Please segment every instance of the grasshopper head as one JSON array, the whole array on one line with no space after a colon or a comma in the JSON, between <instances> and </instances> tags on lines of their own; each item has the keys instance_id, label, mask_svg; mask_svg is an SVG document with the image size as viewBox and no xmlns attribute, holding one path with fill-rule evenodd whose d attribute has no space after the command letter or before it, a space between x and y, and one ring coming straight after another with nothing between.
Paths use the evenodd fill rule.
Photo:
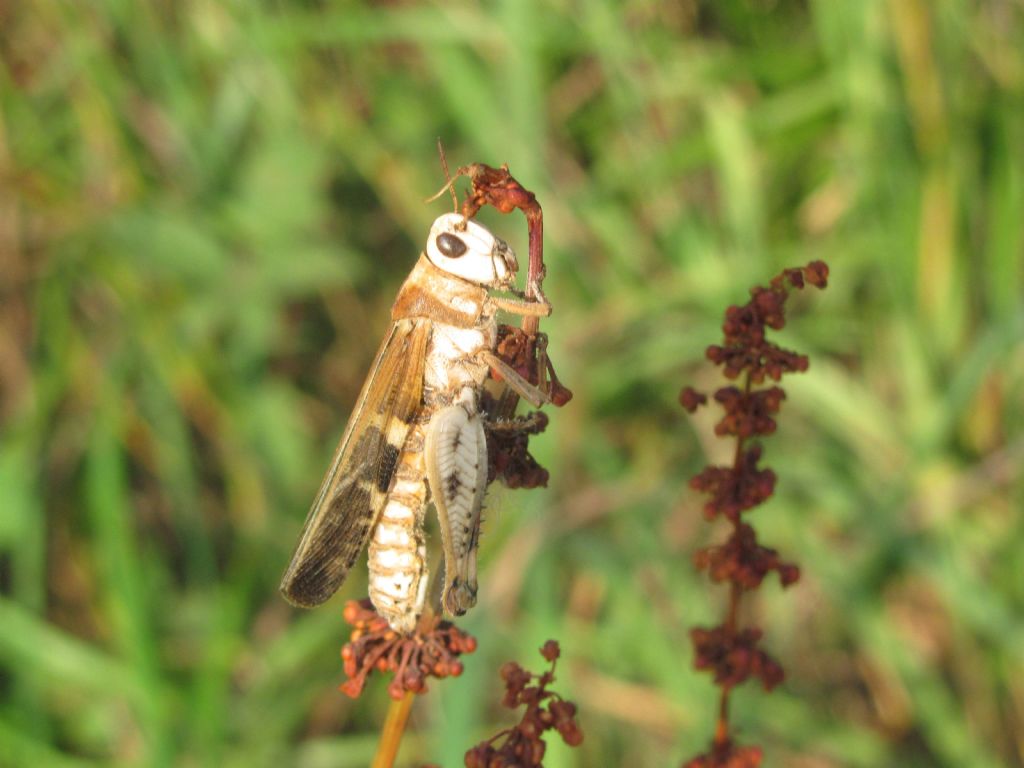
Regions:
<instances>
[{"instance_id":1,"label":"grasshopper head","mask_svg":"<svg viewBox=\"0 0 1024 768\"><path fill-rule=\"evenodd\" d=\"M490 288L507 288L514 280L518 267L514 252L505 242L491 233L484 227L455 213L447 213L436 219L431 229L426 246L427 257L437 267L453 275L473 283Z\"/></svg>"}]
</instances>

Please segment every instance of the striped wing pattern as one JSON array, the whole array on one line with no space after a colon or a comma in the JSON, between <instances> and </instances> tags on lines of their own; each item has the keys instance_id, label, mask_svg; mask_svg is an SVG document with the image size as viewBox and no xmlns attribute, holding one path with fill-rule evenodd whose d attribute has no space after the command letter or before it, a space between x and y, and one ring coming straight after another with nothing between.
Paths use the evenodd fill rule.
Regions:
<instances>
[{"instance_id":1,"label":"striped wing pattern","mask_svg":"<svg viewBox=\"0 0 1024 768\"><path fill-rule=\"evenodd\" d=\"M319 492L309 512L296 550L281 582L281 592L288 601L301 607L312 607L325 601L339 588L353 564L365 547L382 509L395 472L402 447L421 407L425 356L429 333L429 322L421 319L403 319L394 323L381 346Z\"/></svg>"}]
</instances>

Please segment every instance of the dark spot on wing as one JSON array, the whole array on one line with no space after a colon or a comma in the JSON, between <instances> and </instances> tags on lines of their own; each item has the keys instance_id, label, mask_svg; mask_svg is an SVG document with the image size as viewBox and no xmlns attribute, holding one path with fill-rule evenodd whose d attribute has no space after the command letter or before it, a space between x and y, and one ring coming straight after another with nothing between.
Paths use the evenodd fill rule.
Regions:
<instances>
[{"instance_id":1,"label":"dark spot on wing","mask_svg":"<svg viewBox=\"0 0 1024 768\"><path fill-rule=\"evenodd\" d=\"M377 488L380 492L385 493L389 490L397 465L400 452L398 448L390 444L385 444L378 467L376 483Z\"/></svg>"}]
</instances>

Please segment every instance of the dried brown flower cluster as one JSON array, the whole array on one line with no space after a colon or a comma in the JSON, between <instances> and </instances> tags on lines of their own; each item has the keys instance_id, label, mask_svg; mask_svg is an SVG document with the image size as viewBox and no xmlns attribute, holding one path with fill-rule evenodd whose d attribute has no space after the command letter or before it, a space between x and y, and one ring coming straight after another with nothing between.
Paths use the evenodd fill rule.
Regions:
<instances>
[{"instance_id":1,"label":"dried brown flower cluster","mask_svg":"<svg viewBox=\"0 0 1024 768\"><path fill-rule=\"evenodd\" d=\"M767 573L773 570L778 572L781 583L784 587L796 582L800 575L799 566L781 561L776 550L758 545L754 529L748 524L740 523L726 543L697 550L694 557L695 564L699 570L707 570L711 579L718 583L725 582L738 583L746 590L757 589Z\"/></svg>"},{"instance_id":2,"label":"dried brown flower cluster","mask_svg":"<svg viewBox=\"0 0 1024 768\"><path fill-rule=\"evenodd\" d=\"M483 408L488 418L489 483L497 479L510 488L533 488L547 485L549 474L528 451L529 438L544 431L548 417L538 412L522 417L514 417L518 397L507 388L500 395L489 394ZM463 215L470 219L484 206L491 206L504 214L520 209L528 222L529 264L525 297L533 299L542 297L541 288L545 273L543 258L543 211L534 194L522 186L510 173L506 164L498 168L476 163L461 167L456 172L456 177L467 176L471 181L471 189L461 205ZM561 383L547 354L547 336L539 331L539 317L525 316L520 329L506 324L499 325L495 353L524 379L547 392L554 406L561 407L570 401L573 393ZM494 381L503 381L500 371L491 370Z\"/></svg>"},{"instance_id":3,"label":"dried brown flower cluster","mask_svg":"<svg viewBox=\"0 0 1024 768\"><path fill-rule=\"evenodd\" d=\"M743 376L743 387L728 386L718 389L713 396L726 412L715 428L716 435L737 439L734 460L730 466L708 466L691 480L690 487L709 496L702 510L709 521L721 516L732 524L732 532L724 543L700 549L693 558L698 569L707 571L713 582L730 584L729 606L724 621L717 627L692 629L696 669L710 671L721 690L718 721L711 749L687 762L683 768L757 768L763 756L759 747L738 747L729 736L728 703L731 690L751 677L758 678L767 692L784 680L783 667L758 647L763 633L758 627L738 628L739 603L745 591L758 588L769 571L777 572L783 587L799 580L799 567L782 561L775 550L759 545L754 528L741 517L768 499L774 492L776 476L772 470L758 467L762 454L760 445L747 445L748 439L772 434L776 428L775 418L786 395L779 385L754 390L767 379L778 382L785 374L807 370L807 356L783 349L766 338L767 329L780 330L785 324L785 303L792 288L802 289L807 283L822 289L827 284L828 267L820 260L798 269L786 269L766 287L755 287L746 306L729 308L725 315L723 344L708 346L706 355L730 380ZM690 413L707 402L707 396L687 386L680 394L680 404Z\"/></svg>"},{"instance_id":4,"label":"dried brown flower cluster","mask_svg":"<svg viewBox=\"0 0 1024 768\"><path fill-rule=\"evenodd\" d=\"M706 351L707 357L717 365L721 365L727 378L734 379L746 372L752 384L761 384L766 377L779 381L784 373L806 371L808 363L806 356L786 350L766 340L766 329L780 330L785 324L784 309L790 287L801 289L808 283L819 288L825 288L829 269L824 262L815 261L802 268L787 269L773 279L768 288L759 286L751 290L751 300L742 307L731 306L727 309L723 330L725 337L723 345L710 345Z\"/></svg>"},{"instance_id":5,"label":"dried brown flower cluster","mask_svg":"<svg viewBox=\"0 0 1024 768\"><path fill-rule=\"evenodd\" d=\"M547 387L553 406L562 407L571 400L573 393L561 383L547 354L547 336L543 333L530 334L520 328L503 324L498 327L496 354L533 385Z\"/></svg>"},{"instance_id":6,"label":"dried brown flower cluster","mask_svg":"<svg viewBox=\"0 0 1024 768\"><path fill-rule=\"evenodd\" d=\"M533 675L514 662L509 662L502 666L500 673L507 689L501 704L511 709L526 706L521 720L516 726L502 731L471 749L465 755L465 768L527 768L541 766L546 747L542 737L545 731L552 729L558 731L565 743L576 747L583 741L583 734L576 720L576 706L546 688L555 681L554 672L560 649L557 641L549 640L540 650L541 655L551 664L551 668L540 675Z\"/></svg>"},{"instance_id":7,"label":"dried brown flower cluster","mask_svg":"<svg viewBox=\"0 0 1024 768\"><path fill-rule=\"evenodd\" d=\"M488 458L488 484L498 479L507 487L529 489L539 487L546 487L549 477L548 471L538 463L529 451L529 437L544 432L550 419L542 411L535 411L523 416L515 416L506 420L499 419L491 421L486 425ZM489 407L489 402L485 397L485 409Z\"/></svg>"},{"instance_id":8,"label":"dried brown flower cluster","mask_svg":"<svg viewBox=\"0 0 1024 768\"><path fill-rule=\"evenodd\" d=\"M515 403L504 402L509 395L507 391L498 398L485 392L484 410L488 415L488 432L489 482L499 479L506 487L527 489L547 486L549 472L537 462L528 449L529 438L544 431L548 424L548 416L540 411L534 411L524 416L513 416ZM547 340L544 334L529 334L521 329L502 324L498 330L497 354L529 382L548 390L553 405L561 407L572 399L572 392L559 381L546 351ZM494 378L500 381L500 373L492 372Z\"/></svg>"},{"instance_id":9,"label":"dried brown flower cluster","mask_svg":"<svg viewBox=\"0 0 1024 768\"><path fill-rule=\"evenodd\" d=\"M696 655L696 669L713 671L716 684L727 687L733 687L742 683L751 676L760 678L764 688L767 692L784 679L784 673L780 665L757 647L763 632L756 627L730 632L724 626L710 629L695 628L691 633Z\"/></svg>"},{"instance_id":10,"label":"dried brown flower cluster","mask_svg":"<svg viewBox=\"0 0 1024 768\"><path fill-rule=\"evenodd\" d=\"M393 672L394 677L387 690L392 699L400 699L406 692L425 693L427 677L441 678L461 675L464 667L457 657L476 650L476 639L436 616L422 618L414 634L404 635L393 630L384 619L375 612L369 599L349 601L344 608L344 618L353 628L349 641L341 651L345 673L349 678L339 689L355 699L360 694L370 673L374 671Z\"/></svg>"}]
</instances>

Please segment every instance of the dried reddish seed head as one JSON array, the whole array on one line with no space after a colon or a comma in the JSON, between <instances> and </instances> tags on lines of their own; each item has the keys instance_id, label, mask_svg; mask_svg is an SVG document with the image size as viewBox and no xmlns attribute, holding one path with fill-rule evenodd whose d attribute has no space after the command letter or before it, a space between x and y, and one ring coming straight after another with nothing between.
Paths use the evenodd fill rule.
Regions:
<instances>
[{"instance_id":1,"label":"dried reddish seed head","mask_svg":"<svg viewBox=\"0 0 1024 768\"><path fill-rule=\"evenodd\" d=\"M470 749L465 755L466 767L506 768L533 766L540 766L547 748L542 738L546 731L555 729L569 746L577 746L583 741L583 734L576 720L576 705L563 699L547 688L554 680L553 670L560 651L558 643L549 639L539 651L551 665L551 669L539 675L533 675L514 662L508 662L501 667L500 674L506 688L502 704L512 709L522 706L526 708L519 723Z\"/></svg>"},{"instance_id":2,"label":"dried reddish seed head","mask_svg":"<svg viewBox=\"0 0 1024 768\"><path fill-rule=\"evenodd\" d=\"M685 410L690 413L694 413L698 408L707 402L707 396L697 391L691 387L687 386L681 390L679 397L680 403Z\"/></svg>"},{"instance_id":3,"label":"dried reddish seed head","mask_svg":"<svg viewBox=\"0 0 1024 768\"><path fill-rule=\"evenodd\" d=\"M724 544L700 549L695 553L694 562L698 570L708 570L710 578L716 582L729 581L747 590L756 589L770 571L776 571L783 586L788 586L799 579L799 568L792 564L783 562L776 551L759 545L753 527L741 522Z\"/></svg>"},{"instance_id":4,"label":"dried reddish seed head","mask_svg":"<svg viewBox=\"0 0 1024 768\"><path fill-rule=\"evenodd\" d=\"M732 467L708 467L691 479L689 484L691 488L709 495L710 499L704 506L705 516L709 521L720 515L737 522L740 514L759 505L773 494L776 477L771 469L758 469L757 464L761 454L760 446L754 445L740 455L740 463Z\"/></svg>"},{"instance_id":5,"label":"dried reddish seed head","mask_svg":"<svg viewBox=\"0 0 1024 768\"><path fill-rule=\"evenodd\" d=\"M541 655L549 662L553 662L560 656L560 648L558 643L553 640L548 640L540 650Z\"/></svg>"},{"instance_id":6,"label":"dried reddish seed head","mask_svg":"<svg viewBox=\"0 0 1024 768\"><path fill-rule=\"evenodd\" d=\"M745 392L735 387L723 387L716 391L715 400L721 404L725 412L724 416L715 429L717 435L722 436L730 435L745 438L760 435L771 435L777 427L772 415L777 413L785 396L784 390L779 387L771 387L767 389Z\"/></svg>"},{"instance_id":7,"label":"dried reddish seed head","mask_svg":"<svg viewBox=\"0 0 1024 768\"><path fill-rule=\"evenodd\" d=\"M427 690L427 677L441 678L460 674L463 667L457 656L476 650L476 640L447 621L443 621L438 617L422 620L413 635L402 635L392 630L385 620L374 611L369 600L347 602L343 614L347 622L354 627L350 640L341 651L345 673L349 678L339 689L354 698L360 695L368 677L373 671L392 672L394 676L388 687L389 696L398 700L407 692L421 693Z\"/></svg>"},{"instance_id":8,"label":"dried reddish seed head","mask_svg":"<svg viewBox=\"0 0 1024 768\"><path fill-rule=\"evenodd\" d=\"M794 564L783 562L775 550L759 545L753 528L741 517L773 495L776 478L774 471L758 468L761 448L747 443L750 438L772 434L776 428L775 418L786 395L780 386L757 389L767 378L777 382L786 374L808 370L808 357L782 348L767 338L767 331L785 327L785 307L790 289L803 289L807 283L822 289L827 283L828 267L820 260L801 268L783 270L767 287L754 287L747 305L729 307L725 313L722 343L706 347L706 357L721 368L725 377L732 380L742 377L742 386L721 387L714 396L725 412L715 428L716 435L737 440L733 466L708 466L689 481L692 488L710 497L702 509L709 520L724 515L733 525L732 535L722 544L701 549L694 554L696 568L707 571L713 581L731 583L729 610L722 625L709 629L697 628L690 633L695 650L695 667L711 671L723 692L722 713L731 689L753 676L769 691L783 679L782 667L758 647L761 631L757 627L738 629L739 604L745 591L757 588L770 571L777 572L783 587L798 581L801 570ZM718 724L712 750L689 761L683 768L756 768L762 760L758 747L735 747L727 737L730 727L725 713ZM705 401L704 396L687 386L680 395L680 404L690 413Z\"/></svg>"},{"instance_id":9,"label":"dried reddish seed head","mask_svg":"<svg viewBox=\"0 0 1024 768\"><path fill-rule=\"evenodd\" d=\"M762 633L760 629L749 628L736 632L723 625L709 629L697 627L690 631L695 650L695 668L713 672L716 684L730 688L735 687L751 677L760 679L764 688L769 691L783 680L784 674L782 667L758 646Z\"/></svg>"}]
</instances>

